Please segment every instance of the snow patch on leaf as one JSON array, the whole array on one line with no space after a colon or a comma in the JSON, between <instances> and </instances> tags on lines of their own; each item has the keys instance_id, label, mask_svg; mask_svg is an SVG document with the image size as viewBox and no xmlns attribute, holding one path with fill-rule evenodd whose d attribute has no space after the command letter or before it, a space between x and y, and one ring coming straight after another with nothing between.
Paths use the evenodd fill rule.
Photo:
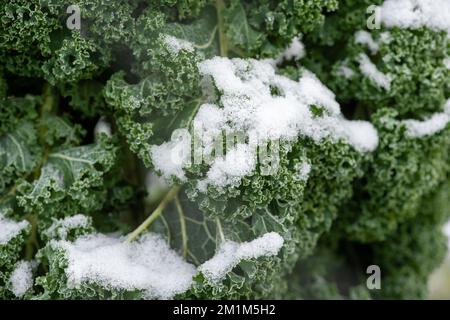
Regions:
<instances>
[{"instance_id":1,"label":"snow patch on leaf","mask_svg":"<svg viewBox=\"0 0 450 320\"><path fill-rule=\"evenodd\" d=\"M395 27L417 29L422 27L426 27L433 30L450 32L450 1L446 0L386 0L380 7L380 17L383 24L388 27Z\"/></svg>"},{"instance_id":2,"label":"snow patch on leaf","mask_svg":"<svg viewBox=\"0 0 450 320\"><path fill-rule=\"evenodd\" d=\"M379 87L384 89L389 92L392 80L392 76L388 74L384 74L378 70L376 66L372 62L366 54L359 54L359 67L361 72L375 84Z\"/></svg>"},{"instance_id":3,"label":"snow patch on leaf","mask_svg":"<svg viewBox=\"0 0 450 320\"><path fill-rule=\"evenodd\" d=\"M408 131L408 135L413 138L419 138L432 135L441 131L445 128L450 121L450 98L445 105L445 111L441 113L436 113L427 119L422 121L413 119L401 121L407 126Z\"/></svg>"},{"instance_id":4,"label":"snow patch on leaf","mask_svg":"<svg viewBox=\"0 0 450 320\"><path fill-rule=\"evenodd\" d=\"M150 152L153 162L154 167L162 174L164 178L168 179L173 176L177 177L177 178L184 182L186 179L183 169L190 160L191 156L191 135L187 129L176 129L172 135L172 139L170 142L166 142L158 146L154 144L151 148Z\"/></svg>"},{"instance_id":5,"label":"snow patch on leaf","mask_svg":"<svg viewBox=\"0 0 450 320\"><path fill-rule=\"evenodd\" d=\"M295 167L297 173L295 177L297 181L307 181L309 177L309 175L311 171L311 164L308 162L307 161L303 161L303 162L296 164Z\"/></svg>"},{"instance_id":6,"label":"snow patch on leaf","mask_svg":"<svg viewBox=\"0 0 450 320\"><path fill-rule=\"evenodd\" d=\"M300 40L299 37L294 37L289 45L285 50L285 51L280 54L275 61L275 65L282 63L284 61L299 60L305 57L306 53L304 45Z\"/></svg>"},{"instance_id":7,"label":"snow patch on leaf","mask_svg":"<svg viewBox=\"0 0 450 320\"><path fill-rule=\"evenodd\" d=\"M276 256L283 245L284 239L277 233L271 232L249 242L238 243L233 241L226 241L222 243L214 257L199 266L198 270L203 273L207 280L213 283L216 283L222 280L226 275L229 272L243 260L256 259L260 257Z\"/></svg>"},{"instance_id":8,"label":"snow patch on leaf","mask_svg":"<svg viewBox=\"0 0 450 320\"><path fill-rule=\"evenodd\" d=\"M78 228L87 229L92 226L92 220L90 217L80 214L72 216L66 218L54 221L52 225L48 229L44 231L45 236L49 238L53 238L66 239L69 231L75 229L80 229Z\"/></svg>"},{"instance_id":9,"label":"snow patch on leaf","mask_svg":"<svg viewBox=\"0 0 450 320\"><path fill-rule=\"evenodd\" d=\"M232 59L216 57L199 63L199 70L208 86L204 85L204 94L210 101L202 105L193 120L193 138L199 139L201 148L200 154L210 156L212 151L220 151L217 146L224 134L228 136L242 137L238 141L226 146L226 154L216 153L208 163L210 168L205 177L198 185L200 190L205 190L209 184L220 188L238 184L240 179L253 173L257 166L258 149L265 148L271 143L295 143L299 137L308 137L318 143L322 140L328 138L335 141L344 140L360 152L371 152L378 146L378 135L374 127L368 122L346 120L342 114L334 93L321 83L313 73L305 70L298 82L275 73L275 69L270 62L251 59ZM175 176L184 181L183 167L187 166L190 162L191 137L185 128L184 133L177 136L187 138L174 139L159 146L153 146L151 151L155 167L166 178ZM174 161L173 154L178 155L178 162ZM219 94L219 101L214 97L217 90ZM318 108L321 114L315 113Z\"/></svg>"},{"instance_id":10,"label":"snow patch on leaf","mask_svg":"<svg viewBox=\"0 0 450 320\"><path fill-rule=\"evenodd\" d=\"M1 215L0 216L0 245L4 245L6 244L13 238L20 234L24 229L28 227L29 223L30 222L24 221L17 222L15 221L7 218Z\"/></svg>"},{"instance_id":11,"label":"snow patch on leaf","mask_svg":"<svg viewBox=\"0 0 450 320\"><path fill-rule=\"evenodd\" d=\"M355 75L356 74L354 70L349 67L345 64L341 64L343 65L340 65L337 71L339 75L343 76L344 78L349 79L353 78Z\"/></svg>"},{"instance_id":12,"label":"snow patch on leaf","mask_svg":"<svg viewBox=\"0 0 450 320\"><path fill-rule=\"evenodd\" d=\"M174 295L187 291L192 283L192 278L196 272L195 267L185 261L175 253L159 235L149 233L137 241L130 243L124 243L122 239L100 234L94 234L82 237L73 242L63 241L52 241L51 246L64 251L69 265L65 270L70 288L78 288L84 283L94 283L106 288L130 290L142 290L148 299L171 299Z\"/></svg>"},{"instance_id":13,"label":"snow patch on leaf","mask_svg":"<svg viewBox=\"0 0 450 320\"><path fill-rule=\"evenodd\" d=\"M355 41L356 43L366 45L370 50L372 54L376 54L378 52L379 48L379 43L374 40L369 32L365 31L359 31L355 33Z\"/></svg>"},{"instance_id":14,"label":"snow patch on leaf","mask_svg":"<svg viewBox=\"0 0 450 320\"><path fill-rule=\"evenodd\" d=\"M232 186L239 184L241 178L250 174L254 169L256 165L256 159L254 155L255 151L251 149L252 147L247 144L240 144L229 151L226 155L220 158L216 158L208 171L206 179L199 182L198 186L198 190L205 191L208 184L212 184L218 187Z\"/></svg>"},{"instance_id":15,"label":"snow patch on leaf","mask_svg":"<svg viewBox=\"0 0 450 320\"><path fill-rule=\"evenodd\" d=\"M12 293L17 297L20 298L29 290L32 288L33 284L33 274L32 276L33 263L29 261L20 261L12 273L10 277L10 284Z\"/></svg>"},{"instance_id":16,"label":"snow patch on leaf","mask_svg":"<svg viewBox=\"0 0 450 320\"><path fill-rule=\"evenodd\" d=\"M450 57L446 57L444 60L444 64L447 69L450 70Z\"/></svg>"},{"instance_id":17,"label":"snow patch on leaf","mask_svg":"<svg viewBox=\"0 0 450 320\"><path fill-rule=\"evenodd\" d=\"M164 38L164 42L166 46L171 53L176 55L181 51L183 50L189 52L193 52L194 50L193 44L191 42L181 39L169 35L165 35Z\"/></svg>"}]
</instances>

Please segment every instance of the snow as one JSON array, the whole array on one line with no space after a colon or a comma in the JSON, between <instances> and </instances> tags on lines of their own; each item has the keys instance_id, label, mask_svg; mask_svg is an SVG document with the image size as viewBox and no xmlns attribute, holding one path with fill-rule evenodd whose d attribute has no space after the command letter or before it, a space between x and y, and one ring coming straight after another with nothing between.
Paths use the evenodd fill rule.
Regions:
<instances>
[{"instance_id":1,"label":"snow","mask_svg":"<svg viewBox=\"0 0 450 320\"><path fill-rule=\"evenodd\" d=\"M370 50L372 55L376 54L379 51L381 42L382 43L389 43L391 40L391 36L389 32L383 32L380 34L380 38L378 40L374 40L372 36L369 32L362 30L355 32L355 42L359 44L365 45Z\"/></svg>"},{"instance_id":2,"label":"snow","mask_svg":"<svg viewBox=\"0 0 450 320\"><path fill-rule=\"evenodd\" d=\"M242 177L249 175L254 170L256 163L255 151L252 146L245 144L239 144L234 148L229 150L226 155L215 159L207 174L207 178L199 182L198 189L202 191L206 191L206 188L209 183L213 183L217 187L222 187L238 185Z\"/></svg>"},{"instance_id":3,"label":"snow","mask_svg":"<svg viewBox=\"0 0 450 320\"><path fill-rule=\"evenodd\" d=\"M308 162L306 160L295 165L295 168L297 172L295 179L298 181L307 181L309 177L309 175L311 171L311 164Z\"/></svg>"},{"instance_id":4,"label":"snow","mask_svg":"<svg viewBox=\"0 0 450 320\"><path fill-rule=\"evenodd\" d=\"M156 145L151 146L150 152L155 169L161 172L162 176L167 179L174 176L184 182L186 179L183 169L191 160L191 136L187 129L178 129L173 132L171 142L166 142L158 146Z\"/></svg>"},{"instance_id":5,"label":"snow","mask_svg":"<svg viewBox=\"0 0 450 320\"><path fill-rule=\"evenodd\" d=\"M444 64L447 69L450 70L450 57L446 57L444 60Z\"/></svg>"},{"instance_id":6,"label":"snow","mask_svg":"<svg viewBox=\"0 0 450 320\"><path fill-rule=\"evenodd\" d=\"M344 64L340 66L339 65L338 74L339 74L346 78L346 79L350 79L354 77L355 75L355 74L354 70L353 70L346 65Z\"/></svg>"},{"instance_id":7,"label":"snow","mask_svg":"<svg viewBox=\"0 0 450 320\"><path fill-rule=\"evenodd\" d=\"M375 150L378 143L378 134L370 123L346 121L341 113L339 104L335 101L335 94L322 84L313 73L305 70L298 82L276 74L273 66L267 61L232 59L217 57L203 62L199 65L200 72L206 77L210 77L221 94L220 106L208 104L207 109L212 121L208 122L208 116L201 110L194 121L203 124L203 136L214 136L223 130L228 134L232 132L244 132L248 138L247 147L241 145L226 149L232 154L219 157L213 161L205 179L198 184L199 190L205 190L208 185L219 187L234 185L255 170L257 157L255 144L266 146L268 141L278 141L293 142L300 136L307 136L318 142L327 137L335 140L344 139L358 150L364 152ZM324 108L324 116L316 117L310 109L312 105ZM277 94L272 94L275 87Z\"/></svg>"},{"instance_id":8,"label":"snow","mask_svg":"<svg viewBox=\"0 0 450 320\"><path fill-rule=\"evenodd\" d=\"M290 89L300 96L302 102L308 105L315 105L322 106L328 110L332 115L340 115L340 108L339 104L335 101L335 94L319 81L317 77L310 71L306 70L303 74L299 81L297 88L290 88L286 85L287 89ZM281 81L285 79L280 78Z\"/></svg>"},{"instance_id":9,"label":"snow","mask_svg":"<svg viewBox=\"0 0 450 320\"><path fill-rule=\"evenodd\" d=\"M171 53L176 55L182 50L189 52L193 52L194 50L193 44L191 42L174 37L169 35L165 35L164 38L164 42Z\"/></svg>"},{"instance_id":10,"label":"snow","mask_svg":"<svg viewBox=\"0 0 450 320\"><path fill-rule=\"evenodd\" d=\"M445 111L441 113L436 113L427 119L423 120L424 121L410 119L401 121L407 126L408 132L408 136L412 138L419 138L432 135L437 133L443 130L447 125L450 121L450 98L444 107Z\"/></svg>"},{"instance_id":11,"label":"snow","mask_svg":"<svg viewBox=\"0 0 450 320\"><path fill-rule=\"evenodd\" d=\"M105 117L101 117L96 124L96 125L94 129L94 133L97 135L103 133L104 133L108 136L111 136L112 134L110 121L109 123Z\"/></svg>"},{"instance_id":12,"label":"snow","mask_svg":"<svg viewBox=\"0 0 450 320\"><path fill-rule=\"evenodd\" d=\"M27 221L16 222L16 221L9 219L5 217L0 214L0 245L5 245L12 239L20 234L29 224Z\"/></svg>"},{"instance_id":13,"label":"snow","mask_svg":"<svg viewBox=\"0 0 450 320\"><path fill-rule=\"evenodd\" d=\"M274 60L275 64L279 64L285 61L298 60L302 58L306 55L304 44L300 41L299 37L294 37L291 42L289 46Z\"/></svg>"},{"instance_id":14,"label":"snow","mask_svg":"<svg viewBox=\"0 0 450 320\"><path fill-rule=\"evenodd\" d=\"M194 132L194 142L195 148L200 148L200 153L203 152L203 160L195 154L194 159L195 164L201 164L202 160L209 165L209 158L205 155L209 155L214 151L218 154L221 149L216 147L216 141L219 146L221 146L223 141L217 140L221 138L222 128L224 124L224 118L223 110L213 104L203 104L198 111L193 122ZM217 155L223 155L223 150L222 152ZM198 146L197 142L202 144Z\"/></svg>"},{"instance_id":15,"label":"snow","mask_svg":"<svg viewBox=\"0 0 450 320\"><path fill-rule=\"evenodd\" d=\"M379 48L379 43L373 39L371 34L369 32L365 31L357 31L355 34L355 41L356 43L365 45L368 47L372 54L376 54L378 52Z\"/></svg>"},{"instance_id":16,"label":"snow","mask_svg":"<svg viewBox=\"0 0 450 320\"><path fill-rule=\"evenodd\" d=\"M215 155L205 163L211 167L204 178L198 183L198 188L204 191L210 185L220 188L237 184L243 177L253 174L257 167L258 147L267 149L268 144L275 141L281 143L294 143L301 136L308 137L318 143L327 137L333 141L343 140L352 145L358 152L371 152L378 146L378 135L374 127L368 122L346 120L342 114L334 93L321 83L317 77L309 71L305 70L298 82L276 74L274 66L268 61L233 59L217 57L199 63L199 69L204 81L204 95L209 98L208 102L202 105L193 120L193 131L192 138L187 130L177 136L186 138L173 139L159 146L152 146L151 150L154 166L166 178L174 176L185 180L183 168L191 163L190 154L194 151L194 162L197 154L209 155L216 151ZM221 142L226 134L226 155L219 151L217 141ZM321 115L316 115L312 109L313 106L322 110ZM180 154L178 163L174 163L172 154ZM236 136L238 141L230 144L229 136ZM213 96L216 90L220 93L219 97ZM223 143L219 143L219 147L223 149ZM194 150L190 147L193 140ZM269 152L276 153L271 147Z\"/></svg>"},{"instance_id":17,"label":"snow","mask_svg":"<svg viewBox=\"0 0 450 320\"><path fill-rule=\"evenodd\" d=\"M383 88L387 91L389 91L391 86L392 76L388 74L384 74L378 70L376 66L374 65L366 54L359 54L359 67L361 72L375 84L379 87Z\"/></svg>"},{"instance_id":18,"label":"snow","mask_svg":"<svg viewBox=\"0 0 450 320\"><path fill-rule=\"evenodd\" d=\"M100 234L93 234L81 237L73 242L62 240L52 240L49 244L53 249L62 251L68 264L65 270L68 288L76 289L85 284L95 284L108 289L119 289L131 291L137 290L143 292L146 299L169 299L190 289L193 283L193 277L201 271L210 282L217 282L224 278L240 261L277 255L284 242L283 238L277 233L271 232L251 241L240 243L232 241L224 241L219 247L215 255L197 268L193 265L184 261L176 252L172 250L160 235L152 233L147 233L136 241L129 243L118 237ZM30 286L32 265L24 264L17 269L14 281L18 293L25 292Z\"/></svg>"},{"instance_id":19,"label":"snow","mask_svg":"<svg viewBox=\"0 0 450 320\"><path fill-rule=\"evenodd\" d=\"M206 279L212 283L216 283L222 280L226 275L229 272L243 260L256 259L265 256L267 257L277 255L279 251L282 247L284 242L283 238L279 234L271 231L256 239L249 242L238 243L233 241L226 241L222 243L217 252L211 259L199 266L198 270L203 273Z\"/></svg>"},{"instance_id":20,"label":"snow","mask_svg":"<svg viewBox=\"0 0 450 320\"><path fill-rule=\"evenodd\" d=\"M74 229L81 228L88 228L92 225L92 221L90 217L80 214L68 217L59 220L55 220L51 226L46 230L44 232L48 238L53 238L66 239L69 231Z\"/></svg>"},{"instance_id":21,"label":"snow","mask_svg":"<svg viewBox=\"0 0 450 320\"><path fill-rule=\"evenodd\" d=\"M95 283L103 287L130 290L141 290L147 299L170 299L176 294L184 292L189 289L192 283L192 278L197 271L194 266L186 262L172 250L171 250L163 238L155 234L149 233L137 241L130 243L125 243L122 239L100 234L95 234L82 237L73 242L63 241L51 241L50 246L64 251L69 265L65 270L69 288L77 288L84 283Z\"/></svg>"},{"instance_id":22,"label":"snow","mask_svg":"<svg viewBox=\"0 0 450 320\"><path fill-rule=\"evenodd\" d=\"M373 151L377 147L378 143L378 134L375 128L369 122L365 121L353 120L355 121L341 120L346 124L345 129L340 135L346 137L347 141L358 150L362 151L367 152ZM338 131L338 127L334 130Z\"/></svg>"},{"instance_id":23,"label":"snow","mask_svg":"<svg viewBox=\"0 0 450 320\"><path fill-rule=\"evenodd\" d=\"M147 194L147 199L151 202L163 196L169 189L170 188L166 180L158 175L154 172L146 169L145 174L145 183Z\"/></svg>"},{"instance_id":24,"label":"snow","mask_svg":"<svg viewBox=\"0 0 450 320\"><path fill-rule=\"evenodd\" d=\"M12 293L17 297L20 298L33 286L32 266L32 262L28 261L20 261L15 268L10 277L10 284Z\"/></svg>"},{"instance_id":25,"label":"snow","mask_svg":"<svg viewBox=\"0 0 450 320\"><path fill-rule=\"evenodd\" d=\"M381 23L387 27L395 27L415 29L426 27L433 30L450 32L450 0L386 0L379 8Z\"/></svg>"}]
</instances>

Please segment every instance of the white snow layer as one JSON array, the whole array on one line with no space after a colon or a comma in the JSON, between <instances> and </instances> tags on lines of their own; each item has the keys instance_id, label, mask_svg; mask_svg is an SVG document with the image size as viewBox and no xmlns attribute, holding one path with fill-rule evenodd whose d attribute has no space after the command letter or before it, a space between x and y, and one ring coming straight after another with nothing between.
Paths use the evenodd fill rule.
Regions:
<instances>
[{"instance_id":1,"label":"white snow layer","mask_svg":"<svg viewBox=\"0 0 450 320\"><path fill-rule=\"evenodd\" d=\"M376 54L378 52L379 48L379 43L373 39L371 34L369 32L365 31L359 31L355 33L355 41L356 43L366 45L370 50L372 54Z\"/></svg>"},{"instance_id":2,"label":"white snow layer","mask_svg":"<svg viewBox=\"0 0 450 320\"><path fill-rule=\"evenodd\" d=\"M375 84L389 92L392 80L392 76L388 74L384 74L378 70L376 66L372 62L367 55L363 53L359 55L359 67L361 72Z\"/></svg>"},{"instance_id":3,"label":"white snow layer","mask_svg":"<svg viewBox=\"0 0 450 320\"><path fill-rule=\"evenodd\" d=\"M450 98L446 103L444 112L440 113L436 113L427 119L422 121L418 120L405 120L401 121L407 126L408 131L408 135L413 138L418 138L432 135L441 131L445 128L450 121Z\"/></svg>"},{"instance_id":4,"label":"white snow layer","mask_svg":"<svg viewBox=\"0 0 450 320\"><path fill-rule=\"evenodd\" d=\"M32 267L32 263L28 261L20 261L15 268L10 277L10 282L11 290L14 295L19 298L23 296L33 285Z\"/></svg>"},{"instance_id":5,"label":"white snow layer","mask_svg":"<svg viewBox=\"0 0 450 320\"><path fill-rule=\"evenodd\" d=\"M344 118L336 101L334 93L326 87L309 71L304 71L299 81L294 81L286 77L276 74L273 65L267 61L232 59L216 57L199 63L199 69L206 82L211 84L208 90L205 85L205 95L211 95L213 83L220 93L220 105L209 103L202 105L194 119L194 138L201 137L202 141L203 154L209 154L214 147L214 141L224 132L227 136L243 132L246 138L232 146L227 145L227 154L217 156L209 163L211 167L206 176L197 186L203 191L209 184L219 187L229 186L239 182L241 178L252 173L256 169L257 159L257 146L266 146L270 141L293 142L300 136L307 136L317 142L326 138L337 140L343 139L360 152L374 151L378 144L377 130L368 122L358 121L349 121ZM167 178L174 175L182 179L184 178L183 167L190 163L190 155L191 137L186 130L179 138L151 148L151 153L155 167ZM310 109L313 105L323 110L322 115L318 116ZM178 155L175 162L173 154Z\"/></svg>"},{"instance_id":6,"label":"white snow layer","mask_svg":"<svg viewBox=\"0 0 450 320\"><path fill-rule=\"evenodd\" d=\"M222 280L226 275L230 271L243 260L254 259L265 256L276 256L283 245L284 241L282 237L277 233L271 232L249 242L238 243L231 241L226 241L222 243L214 257L199 266L198 270L202 272L206 279L212 283L216 283Z\"/></svg>"},{"instance_id":7,"label":"white snow layer","mask_svg":"<svg viewBox=\"0 0 450 320\"><path fill-rule=\"evenodd\" d=\"M238 144L232 151L228 162L227 155L215 159L205 180L200 183L199 188L209 184L219 187L231 185L255 169L256 149L255 144L263 144L269 141L294 141L300 136L307 136L318 142L324 138L343 139L360 151L371 151L375 149L378 143L377 132L369 122L353 122L345 120L335 99L335 95L327 88L309 71L305 71L298 82L276 74L274 69L269 63L255 60L231 59L217 57L203 62L199 65L200 71L204 76L210 76L213 80L215 85L222 94L220 100L222 107L216 106L217 114L221 114L221 120L216 122L221 124L220 129L229 132L245 132L253 144L242 145ZM323 108L324 116L315 116L310 108L314 105ZM274 95L272 91L273 87L277 89L278 93Z\"/></svg>"},{"instance_id":8,"label":"white snow layer","mask_svg":"<svg viewBox=\"0 0 450 320\"><path fill-rule=\"evenodd\" d=\"M193 44L191 42L181 39L169 35L165 35L164 38L164 42L166 46L170 52L171 53L176 55L177 54L182 50L189 52L193 52L194 50Z\"/></svg>"},{"instance_id":9,"label":"white snow layer","mask_svg":"<svg viewBox=\"0 0 450 320\"><path fill-rule=\"evenodd\" d=\"M66 239L69 231L74 229L81 228L89 228L92 224L92 220L87 216L80 214L72 216L66 218L54 221L52 225L48 229L44 231L48 238L53 238L57 237L60 239Z\"/></svg>"},{"instance_id":10,"label":"white snow layer","mask_svg":"<svg viewBox=\"0 0 450 320\"><path fill-rule=\"evenodd\" d=\"M369 32L362 30L355 32L355 42L359 44L365 45L370 50L372 55L376 54L379 51L381 42L382 43L387 43L391 41L391 36L389 32L384 32L380 34L380 38L378 40L374 40L372 36Z\"/></svg>"},{"instance_id":11,"label":"white snow layer","mask_svg":"<svg viewBox=\"0 0 450 320\"><path fill-rule=\"evenodd\" d=\"M94 133L97 135L103 133L104 133L108 136L111 136L112 134L111 123L107 121L108 120L104 117L101 117L96 124L94 129Z\"/></svg>"},{"instance_id":12,"label":"white snow layer","mask_svg":"<svg viewBox=\"0 0 450 320\"><path fill-rule=\"evenodd\" d=\"M348 65L344 63L345 64L341 64L338 69L338 74L342 76L347 79L350 79L354 77L355 75L355 74L354 70L349 67L348 66Z\"/></svg>"},{"instance_id":13,"label":"white snow layer","mask_svg":"<svg viewBox=\"0 0 450 320\"><path fill-rule=\"evenodd\" d=\"M278 64L284 61L298 60L302 58L306 55L304 44L302 43L298 37L294 37L291 42L289 46L285 49L285 51L281 53L279 57L275 60L275 64Z\"/></svg>"},{"instance_id":14,"label":"white snow layer","mask_svg":"<svg viewBox=\"0 0 450 320\"><path fill-rule=\"evenodd\" d=\"M307 181L309 177L309 175L311 171L311 165L309 162L305 161L302 162L295 165L295 169L297 170L297 174L295 175L295 179L299 181Z\"/></svg>"},{"instance_id":15,"label":"white snow layer","mask_svg":"<svg viewBox=\"0 0 450 320\"><path fill-rule=\"evenodd\" d=\"M426 27L433 30L450 32L450 0L386 0L379 8L381 23L388 27L395 27L415 29Z\"/></svg>"},{"instance_id":16,"label":"white snow layer","mask_svg":"<svg viewBox=\"0 0 450 320\"><path fill-rule=\"evenodd\" d=\"M23 221L17 222L0 215L0 245L4 245L8 243L10 240L20 234L21 231L26 228L29 224L27 221Z\"/></svg>"},{"instance_id":17,"label":"white snow layer","mask_svg":"<svg viewBox=\"0 0 450 320\"><path fill-rule=\"evenodd\" d=\"M129 243L123 242L123 239L99 234L94 234L82 237L74 242L70 242L63 240L49 242L53 248L64 250L68 265L65 271L68 281L67 285L71 288L76 288L85 283L95 283L105 288L131 290L143 290L147 299L170 299L175 295L187 291L193 283L193 276L199 272L203 272L208 279L215 282L219 281L242 260L277 255L285 240L278 234L272 231L250 242L240 243L225 241L214 256L196 269L194 265L186 262L174 251L169 246L158 234L148 233L135 242ZM17 283L17 288L26 288L25 284L19 285L19 279L27 279L23 272L18 272Z\"/></svg>"},{"instance_id":18,"label":"white snow layer","mask_svg":"<svg viewBox=\"0 0 450 320\"><path fill-rule=\"evenodd\" d=\"M68 266L65 271L68 279L68 287L77 288L83 283L95 283L108 288L131 290L141 290L145 292L146 298L153 299L170 299L176 294L181 293L189 289L192 283L192 278L197 271L194 266L186 262L174 252L159 235L148 233L139 240L131 243L124 243L122 239L98 234L82 237L74 242L62 241L54 241L50 244L65 251L68 262Z\"/></svg>"},{"instance_id":19,"label":"white snow layer","mask_svg":"<svg viewBox=\"0 0 450 320\"><path fill-rule=\"evenodd\" d=\"M152 146L150 151L154 167L161 173L164 178L168 179L172 176L178 177L183 182L186 178L183 169L189 161L191 156L191 135L187 129L176 129L172 135L172 140L164 143L159 146L155 145Z\"/></svg>"},{"instance_id":20,"label":"white snow layer","mask_svg":"<svg viewBox=\"0 0 450 320\"><path fill-rule=\"evenodd\" d=\"M444 60L444 62L443 62L445 66L449 71L450 69L450 57L446 57Z\"/></svg>"},{"instance_id":21,"label":"white snow layer","mask_svg":"<svg viewBox=\"0 0 450 320\"><path fill-rule=\"evenodd\" d=\"M213 183L215 186L224 187L228 185L235 185L239 183L242 177L249 175L254 169L256 165L256 158L251 146L247 144L238 144L235 148L230 150L225 156L217 158L213 163L208 171L206 179L199 182L198 186L199 190L205 191L206 188L209 183Z\"/></svg>"}]
</instances>

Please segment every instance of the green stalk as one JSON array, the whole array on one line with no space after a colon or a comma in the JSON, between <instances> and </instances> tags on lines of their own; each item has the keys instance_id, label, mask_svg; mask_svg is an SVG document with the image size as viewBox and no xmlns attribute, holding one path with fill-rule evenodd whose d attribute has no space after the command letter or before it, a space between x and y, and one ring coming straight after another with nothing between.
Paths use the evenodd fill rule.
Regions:
<instances>
[{"instance_id":1,"label":"green stalk","mask_svg":"<svg viewBox=\"0 0 450 320\"><path fill-rule=\"evenodd\" d=\"M228 56L228 43L225 32L224 27L224 20L223 15L222 13L225 8L225 5L224 0L216 0L216 7L218 26L219 35L220 51L220 55L224 57Z\"/></svg>"},{"instance_id":2,"label":"green stalk","mask_svg":"<svg viewBox=\"0 0 450 320\"><path fill-rule=\"evenodd\" d=\"M26 216L32 227L30 236L26 242L25 251L25 256L27 260L31 260L33 258L34 250L39 250L39 245L37 235L37 227L38 219L36 214L30 214ZM40 111L40 118L42 118L46 115L52 113L57 105L57 97L55 97L52 87L48 83L44 83L43 92L44 100L41 106ZM41 174L41 169L47 161L50 150L49 146L45 146L42 158L38 167L34 170L32 174L34 179L38 179ZM41 144L43 144L44 139L46 132L41 129L38 133ZM16 190L14 186L9 193L14 194Z\"/></svg>"},{"instance_id":3,"label":"green stalk","mask_svg":"<svg viewBox=\"0 0 450 320\"><path fill-rule=\"evenodd\" d=\"M129 243L133 241L138 238L139 235L144 231L160 216L167 205L169 203L174 199L178 192L180 188L179 186L176 186L169 190L169 191L158 206L143 223L136 228L133 232L128 235L126 242Z\"/></svg>"},{"instance_id":4,"label":"green stalk","mask_svg":"<svg viewBox=\"0 0 450 320\"><path fill-rule=\"evenodd\" d=\"M175 204L177 208L178 214L179 212L180 226L182 238L182 253L183 259L187 257L188 246L187 241L187 236L186 223L184 213L178 195L176 195L175 198Z\"/></svg>"},{"instance_id":5,"label":"green stalk","mask_svg":"<svg viewBox=\"0 0 450 320\"><path fill-rule=\"evenodd\" d=\"M57 106L57 99L54 94L52 87L47 83L43 86L43 92L44 100L42 105L40 109L40 118L43 118L44 116L54 112L55 106ZM39 130L39 137L41 144L45 146L42 158L40 164L33 173L34 179L40 178L41 168L47 161L50 151L49 147L44 145L44 139L46 132L42 130Z\"/></svg>"}]
</instances>

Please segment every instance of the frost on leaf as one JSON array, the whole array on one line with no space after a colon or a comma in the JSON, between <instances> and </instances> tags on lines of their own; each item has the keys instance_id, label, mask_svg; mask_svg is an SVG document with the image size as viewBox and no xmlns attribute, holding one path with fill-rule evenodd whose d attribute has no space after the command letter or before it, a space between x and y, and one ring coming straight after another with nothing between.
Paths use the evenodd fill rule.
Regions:
<instances>
[{"instance_id":1,"label":"frost on leaf","mask_svg":"<svg viewBox=\"0 0 450 320\"><path fill-rule=\"evenodd\" d=\"M11 290L16 297L20 298L26 294L28 290L32 289L33 283L33 274L32 276L33 263L28 261L20 261L12 273L10 277L10 284Z\"/></svg>"},{"instance_id":2,"label":"frost on leaf","mask_svg":"<svg viewBox=\"0 0 450 320\"><path fill-rule=\"evenodd\" d=\"M190 162L191 136L187 129L177 129L172 135L172 141L164 143L159 146L153 145L150 151L155 168L160 171L165 178L168 179L173 175L182 181L187 180L183 171L183 167L187 165Z\"/></svg>"},{"instance_id":3,"label":"frost on leaf","mask_svg":"<svg viewBox=\"0 0 450 320\"><path fill-rule=\"evenodd\" d=\"M29 226L29 224L27 221L23 221L17 222L8 218L4 217L0 214L0 245L5 245L12 239L17 236Z\"/></svg>"},{"instance_id":4,"label":"frost on leaf","mask_svg":"<svg viewBox=\"0 0 450 320\"><path fill-rule=\"evenodd\" d=\"M401 121L407 126L408 131L408 135L413 138L419 138L432 135L441 131L445 128L450 121L450 98L445 107L445 111L441 113L435 113L430 117L422 121L410 119Z\"/></svg>"},{"instance_id":5,"label":"frost on leaf","mask_svg":"<svg viewBox=\"0 0 450 320\"><path fill-rule=\"evenodd\" d=\"M210 282L216 283L223 279L226 275L230 271L243 260L256 259L260 257L277 255L279 251L282 247L284 242L283 238L278 234L274 232L270 232L265 234L262 236L249 242L238 243L231 241L226 241L221 244L216 254L209 260L199 266L199 269Z\"/></svg>"},{"instance_id":6,"label":"frost on leaf","mask_svg":"<svg viewBox=\"0 0 450 320\"><path fill-rule=\"evenodd\" d=\"M390 89L392 80L392 76L384 74L380 71L377 68L372 62L366 54L360 54L359 59L359 67L362 74L369 78L373 83L387 91L391 90Z\"/></svg>"},{"instance_id":7,"label":"frost on leaf","mask_svg":"<svg viewBox=\"0 0 450 320\"><path fill-rule=\"evenodd\" d=\"M190 52L194 51L194 49L193 44L188 41L174 37L169 35L165 35L164 38L164 42L171 53L176 55L177 54L182 50L184 50L188 52Z\"/></svg>"},{"instance_id":8,"label":"frost on leaf","mask_svg":"<svg viewBox=\"0 0 450 320\"><path fill-rule=\"evenodd\" d=\"M79 214L76 215L57 220L56 219L48 229L44 230L42 234L44 238L50 239L54 239L67 240L68 236L73 233L88 233L93 231L92 222L92 218L85 215Z\"/></svg>"},{"instance_id":9,"label":"frost on leaf","mask_svg":"<svg viewBox=\"0 0 450 320\"><path fill-rule=\"evenodd\" d=\"M447 0L386 0L380 7L380 17L383 24L388 27L395 27L417 29L422 27L426 27L433 30L450 32L450 2Z\"/></svg>"},{"instance_id":10,"label":"frost on leaf","mask_svg":"<svg viewBox=\"0 0 450 320\"><path fill-rule=\"evenodd\" d=\"M66 274L68 287L72 289L80 288L82 284L96 284L103 288L118 289L129 291L142 291L146 299L168 299L189 289L193 276L196 272L194 266L184 261L173 251L169 247L165 241L156 234L147 234L137 241L132 243L124 243L122 239L100 234L93 234L79 238L76 242L60 241L53 241L49 244L53 249L62 250L67 260Z\"/></svg>"},{"instance_id":11,"label":"frost on leaf","mask_svg":"<svg viewBox=\"0 0 450 320\"><path fill-rule=\"evenodd\" d=\"M297 36L292 39L292 40L288 47L276 58L273 62L277 65L285 61L298 60L303 59L301 58L305 57L306 53L304 45L301 41L298 36Z\"/></svg>"},{"instance_id":12,"label":"frost on leaf","mask_svg":"<svg viewBox=\"0 0 450 320\"><path fill-rule=\"evenodd\" d=\"M258 156L258 147L265 146L272 142L293 144L301 137L307 137L318 143L327 138L337 141L344 141L354 147L357 151L364 152L372 151L377 147L378 141L377 132L370 123L362 121L349 121L344 118L332 92L327 88L309 71L304 71L298 82L275 73L275 69L269 61L234 59L216 57L198 64L204 80L204 94L210 101L200 106L199 110L193 121L193 137L200 140L200 153L209 157L214 149L216 156L209 160L210 167L204 179L199 182L199 189L205 191L209 184L219 188L237 185L242 178L255 172ZM156 168L165 176L175 175L182 178L181 166L170 166L168 155L177 144L172 141L152 149ZM223 134L227 137L242 137L238 142L227 144L225 155L221 151ZM323 111L319 116L313 111L318 108ZM215 96L216 90L220 96L216 102ZM195 155L199 151L194 148Z\"/></svg>"}]
</instances>

